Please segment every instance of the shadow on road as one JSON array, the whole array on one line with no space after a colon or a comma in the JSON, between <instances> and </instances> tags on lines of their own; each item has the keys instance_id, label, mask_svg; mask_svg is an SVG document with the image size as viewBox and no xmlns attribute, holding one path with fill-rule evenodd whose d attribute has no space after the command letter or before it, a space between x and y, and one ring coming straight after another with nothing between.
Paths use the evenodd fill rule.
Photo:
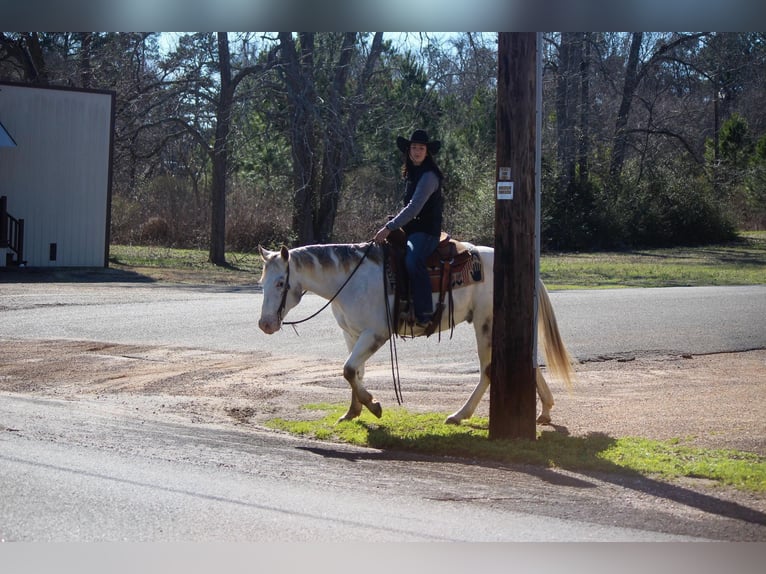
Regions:
<instances>
[{"instance_id":1,"label":"shadow on road","mask_svg":"<svg viewBox=\"0 0 766 574\"><path fill-rule=\"evenodd\" d=\"M447 457L423 454L426 443L432 451L433 445L455 437L427 436L410 439L392 436L383 425L368 425L369 446L382 450L366 452L350 452L329 447L299 447L324 457L343 459L352 462L363 460L423 460L449 463L458 460L462 463L468 461L470 465L525 473L553 485L582 489L597 488L596 480L678 503L710 514L766 526L766 514L750 507L676 484L655 479L612 463L598 455L616 443L616 439L603 433L592 433L584 437L571 437L565 427L555 427L555 431L544 431L537 441L517 441L513 448L521 447L525 451L524 460L536 460L528 454L535 450L541 464L506 463L474 458L470 451L477 452L486 446L487 439L480 437L461 437L459 448L441 452L455 452L454 456ZM553 468L568 471L564 475ZM472 442L476 448L471 450Z\"/></svg>"},{"instance_id":2,"label":"shadow on road","mask_svg":"<svg viewBox=\"0 0 766 574\"><path fill-rule=\"evenodd\" d=\"M45 268L41 267L29 268L6 268L0 268L0 283L112 283L116 282L125 283L155 283L154 279L136 272L125 270L109 268L95 268L91 267L83 268Z\"/></svg>"}]
</instances>

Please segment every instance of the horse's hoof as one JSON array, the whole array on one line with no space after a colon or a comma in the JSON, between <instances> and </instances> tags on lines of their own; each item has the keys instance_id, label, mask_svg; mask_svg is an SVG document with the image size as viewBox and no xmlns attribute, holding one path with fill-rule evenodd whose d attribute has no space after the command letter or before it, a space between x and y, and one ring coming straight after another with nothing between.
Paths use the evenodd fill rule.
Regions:
<instances>
[{"instance_id":1,"label":"horse's hoof","mask_svg":"<svg viewBox=\"0 0 766 574\"><path fill-rule=\"evenodd\" d=\"M546 425L551 423L551 417L547 415L543 415L541 414L537 419L537 424Z\"/></svg>"},{"instance_id":2,"label":"horse's hoof","mask_svg":"<svg viewBox=\"0 0 766 574\"><path fill-rule=\"evenodd\" d=\"M445 424L454 425L460 425L462 420L458 418L454 415L450 415L450 416L446 418L444 422Z\"/></svg>"},{"instance_id":3,"label":"horse's hoof","mask_svg":"<svg viewBox=\"0 0 766 574\"><path fill-rule=\"evenodd\" d=\"M338 424L342 422L350 421L358 417L361 413L350 410L349 410L335 422Z\"/></svg>"},{"instance_id":4,"label":"horse's hoof","mask_svg":"<svg viewBox=\"0 0 766 574\"><path fill-rule=\"evenodd\" d=\"M379 402L373 401L368 404L367 407L370 412L378 418L381 418L382 414L382 407Z\"/></svg>"}]
</instances>

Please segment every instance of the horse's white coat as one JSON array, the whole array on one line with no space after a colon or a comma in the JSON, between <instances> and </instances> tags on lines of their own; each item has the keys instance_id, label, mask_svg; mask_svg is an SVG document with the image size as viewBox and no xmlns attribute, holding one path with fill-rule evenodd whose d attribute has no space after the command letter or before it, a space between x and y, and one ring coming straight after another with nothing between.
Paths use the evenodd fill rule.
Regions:
<instances>
[{"instance_id":1,"label":"horse's white coat","mask_svg":"<svg viewBox=\"0 0 766 574\"><path fill-rule=\"evenodd\" d=\"M368 245L335 244L331 245L316 245L278 251L260 250L265 263L261 280L264 295L259 326L265 333L271 334L279 330L287 313L299 303L304 291L309 291L329 300L338 293L330 307L342 331L350 354L344 364L342 373L352 388L350 408L340 420L349 420L359 416L364 405L379 418L383 409L363 384L365 362L389 339L389 330L384 301L383 264L383 250L375 244L342 291L338 291L362 258ZM447 423L456 424L471 417L489 385L492 340L493 272L494 250L488 247L478 246L485 274L485 281L453 290L455 324L469 321L474 327L480 364L480 381L464 405L446 419ZM538 326L544 353L549 369L568 383L572 376L571 359L561 340L546 288L540 281L538 287ZM549 424L553 398L539 367L537 373L537 388L543 407L537 422ZM449 329L448 314L444 312L439 330ZM285 288L288 288L283 311L279 309ZM415 330L415 337L424 334Z\"/></svg>"}]
</instances>

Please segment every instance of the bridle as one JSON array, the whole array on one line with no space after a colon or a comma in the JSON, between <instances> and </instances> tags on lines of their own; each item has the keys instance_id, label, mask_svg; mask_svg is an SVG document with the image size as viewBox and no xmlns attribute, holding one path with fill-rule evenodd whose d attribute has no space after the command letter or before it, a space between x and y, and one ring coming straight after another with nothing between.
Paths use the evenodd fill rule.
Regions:
<instances>
[{"instance_id":1,"label":"bridle","mask_svg":"<svg viewBox=\"0 0 766 574\"><path fill-rule=\"evenodd\" d=\"M290 272L289 257L286 261L286 274L285 281L283 287L280 304L277 310L277 315L278 319L282 324L282 319L286 304L287 297L290 290Z\"/></svg>"}]
</instances>

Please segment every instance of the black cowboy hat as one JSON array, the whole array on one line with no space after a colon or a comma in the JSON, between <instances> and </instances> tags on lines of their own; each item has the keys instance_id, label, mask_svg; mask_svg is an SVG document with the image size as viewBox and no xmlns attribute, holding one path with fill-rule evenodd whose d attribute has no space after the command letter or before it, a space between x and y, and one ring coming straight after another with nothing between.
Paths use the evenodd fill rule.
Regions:
<instances>
[{"instance_id":1,"label":"black cowboy hat","mask_svg":"<svg viewBox=\"0 0 766 574\"><path fill-rule=\"evenodd\" d=\"M438 140L429 141L429 138L427 132L419 129L413 132L410 140L400 136L398 136L396 142L398 147L403 153L407 153L411 144L414 143L425 144L429 153L432 154L438 153L442 143Z\"/></svg>"}]
</instances>

